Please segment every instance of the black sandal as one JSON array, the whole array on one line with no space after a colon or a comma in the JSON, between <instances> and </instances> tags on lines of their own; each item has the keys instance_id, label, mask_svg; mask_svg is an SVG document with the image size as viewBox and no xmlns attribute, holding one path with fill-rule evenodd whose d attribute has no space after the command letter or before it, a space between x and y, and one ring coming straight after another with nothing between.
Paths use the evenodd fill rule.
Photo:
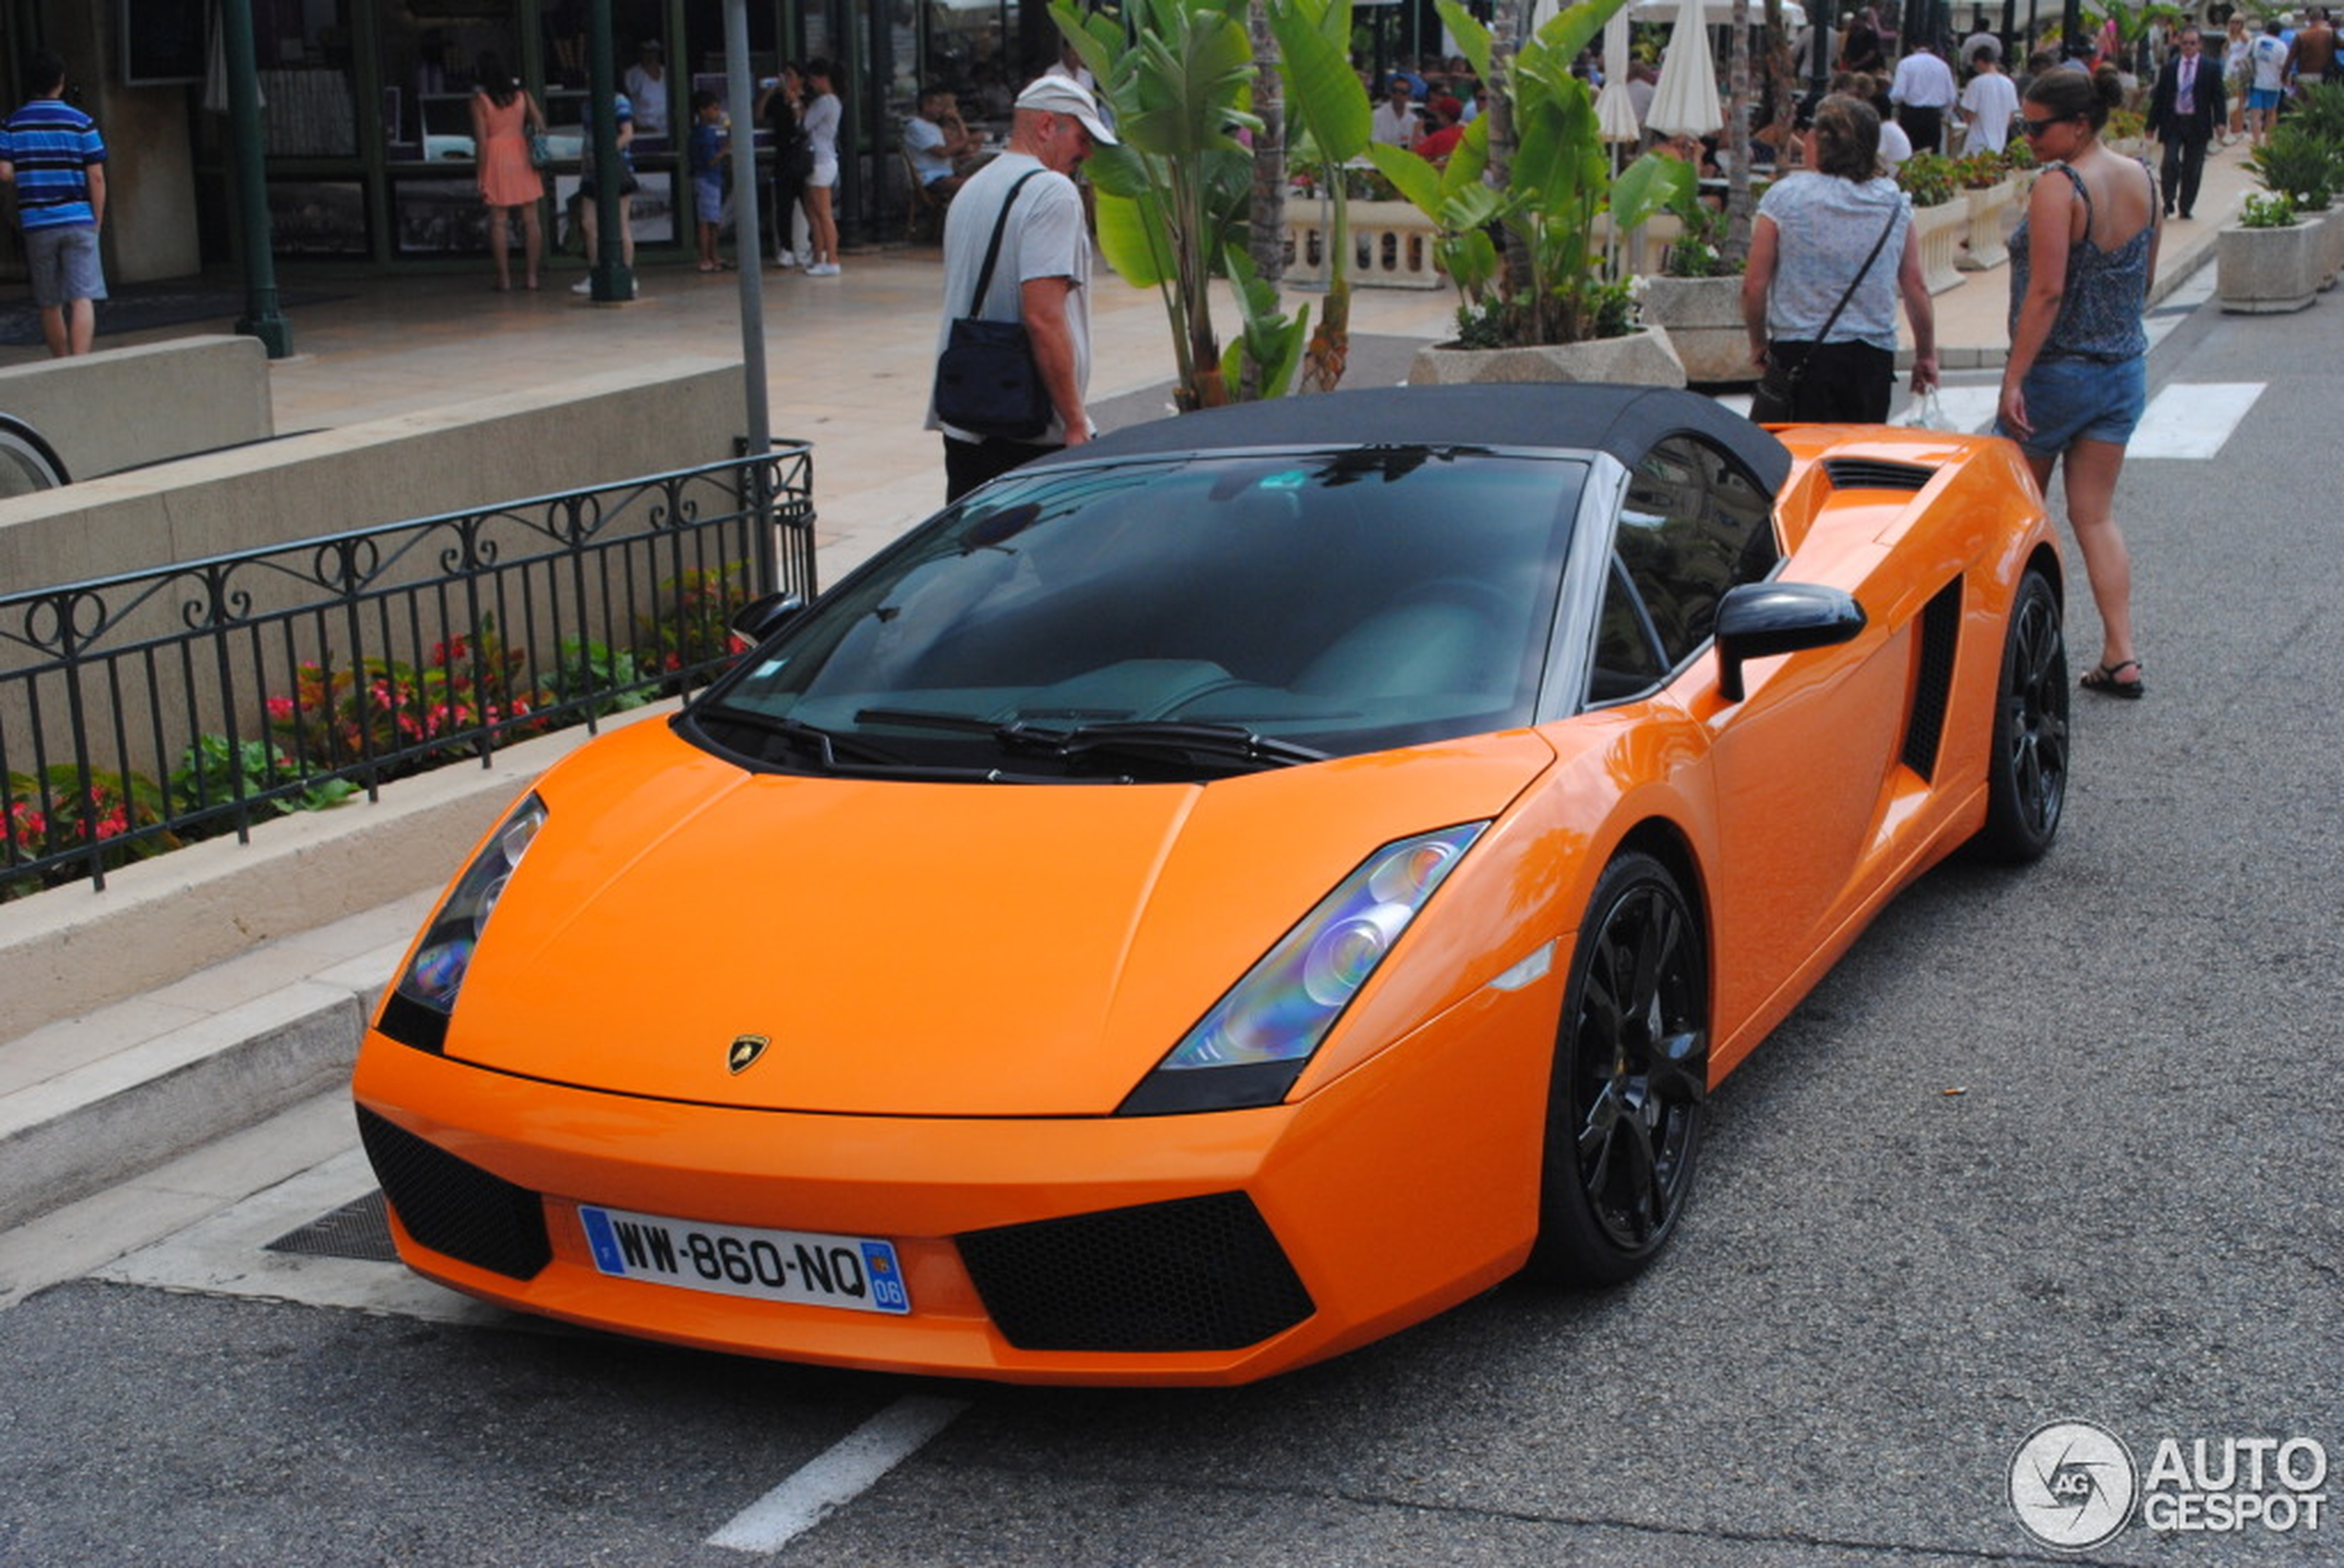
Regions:
<instances>
[{"instance_id":1,"label":"black sandal","mask_svg":"<svg viewBox=\"0 0 2344 1568\"><path fill-rule=\"evenodd\" d=\"M2113 664L2101 664L2082 676L2079 684L2085 689L2104 695L2127 700L2138 700L2145 695L2145 684L2139 661L2127 659ZM2127 667L2135 673L2130 681L2115 678Z\"/></svg>"}]
</instances>

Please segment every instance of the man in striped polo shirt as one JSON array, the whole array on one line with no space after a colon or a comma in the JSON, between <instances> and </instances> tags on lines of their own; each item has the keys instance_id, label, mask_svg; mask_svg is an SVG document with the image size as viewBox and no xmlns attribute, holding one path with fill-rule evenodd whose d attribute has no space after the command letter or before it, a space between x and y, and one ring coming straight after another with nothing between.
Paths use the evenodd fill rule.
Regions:
<instances>
[{"instance_id":1,"label":"man in striped polo shirt","mask_svg":"<svg viewBox=\"0 0 2344 1568\"><path fill-rule=\"evenodd\" d=\"M100 263L99 236L105 207L104 145L90 116L64 102L66 65L62 55L45 48L33 54L25 75L28 102L0 126L0 181L13 184L33 290L50 352L56 357L90 353L94 330L94 301L107 296Z\"/></svg>"}]
</instances>

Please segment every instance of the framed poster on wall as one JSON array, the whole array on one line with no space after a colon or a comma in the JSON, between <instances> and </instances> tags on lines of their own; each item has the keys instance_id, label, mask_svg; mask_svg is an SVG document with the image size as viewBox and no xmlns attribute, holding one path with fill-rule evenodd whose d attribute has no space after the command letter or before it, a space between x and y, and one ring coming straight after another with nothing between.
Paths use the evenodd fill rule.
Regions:
<instances>
[{"instance_id":1,"label":"framed poster on wall","mask_svg":"<svg viewBox=\"0 0 2344 1568\"><path fill-rule=\"evenodd\" d=\"M122 53L121 80L127 86L196 83L204 80L207 62L207 38L203 0L119 0L119 36Z\"/></svg>"}]
</instances>

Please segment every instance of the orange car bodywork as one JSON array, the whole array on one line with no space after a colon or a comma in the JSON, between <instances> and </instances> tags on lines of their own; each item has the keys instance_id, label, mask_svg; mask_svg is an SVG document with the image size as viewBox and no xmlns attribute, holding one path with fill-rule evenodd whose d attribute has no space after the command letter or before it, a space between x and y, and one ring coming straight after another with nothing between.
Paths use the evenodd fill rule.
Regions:
<instances>
[{"instance_id":1,"label":"orange car bodywork","mask_svg":"<svg viewBox=\"0 0 2344 1568\"><path fill-rule=\"evenodd\" d=\"M1213 1383L1246 1381L1345 1351L1453 1305L1520 1269L1536 1237L1549 1078L1575 931L1606 862L1632 841L1684 867L1710 933L1713 1086L1783 1017L1895 892L1980 827L2004 620L2025 569L2059 569L2039 495L2007 443L1918 432L1815 427L1781 432L1795 461L1776 507L1787 579L1847 589L1868 614L1853 644L1753 662L1743 701L1726 701L1709 652L1649 698L1521 730L1193 784L1001 788L751 773L647 724L592 744L541 781L548 820L481 947L439 1056L369 1030L354 1081L364 1108L544 1199L554 1261L524 1282L427 1250L393 1218L403 1260L450 1287L524 1311L686 1344L855 1367L1036 1382ZM1227 1191L1250 1195L1309 1291L1313 1311L1294 1327L1236 1351L1021 1351L990 1323L952 1238L975 1230ZM1121 1118L1115 1107L1258 957L1378 845L1438 827L1490 822L1275 1107ZM739 1299L601 1275L580 1232L580 1202L712 1223L891 1239L914 1304L903 1318ZM1942 748L1928 779L1898 761L1918 676L1916 616L1958 576L1961 620ZM1816 461L1826 451L1937 468L1920 494L1835 488ZM735 1075L725 1049L744 1031L771 1035L767 1058Z\"/></svg>"}]
</instances>

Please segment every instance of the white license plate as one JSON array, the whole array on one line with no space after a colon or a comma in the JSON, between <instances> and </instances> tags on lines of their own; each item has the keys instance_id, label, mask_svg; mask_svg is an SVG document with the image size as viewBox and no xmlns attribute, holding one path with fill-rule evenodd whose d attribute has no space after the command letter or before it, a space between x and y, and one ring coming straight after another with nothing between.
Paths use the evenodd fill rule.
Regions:
<instances>
[{"instance_id":1,"label":"white license plate","mask_svg":"<svg viewBox=\"0 0 2344 1568\"><path fill-rule=\"evenodd\" d=\"M725 1295L893 1314L909 1313L910 1303L895 1250L886 1239L721 1226L580 1204L579 1211L597 1269L604 1275Z\"/></svg>"}]
</instances>

